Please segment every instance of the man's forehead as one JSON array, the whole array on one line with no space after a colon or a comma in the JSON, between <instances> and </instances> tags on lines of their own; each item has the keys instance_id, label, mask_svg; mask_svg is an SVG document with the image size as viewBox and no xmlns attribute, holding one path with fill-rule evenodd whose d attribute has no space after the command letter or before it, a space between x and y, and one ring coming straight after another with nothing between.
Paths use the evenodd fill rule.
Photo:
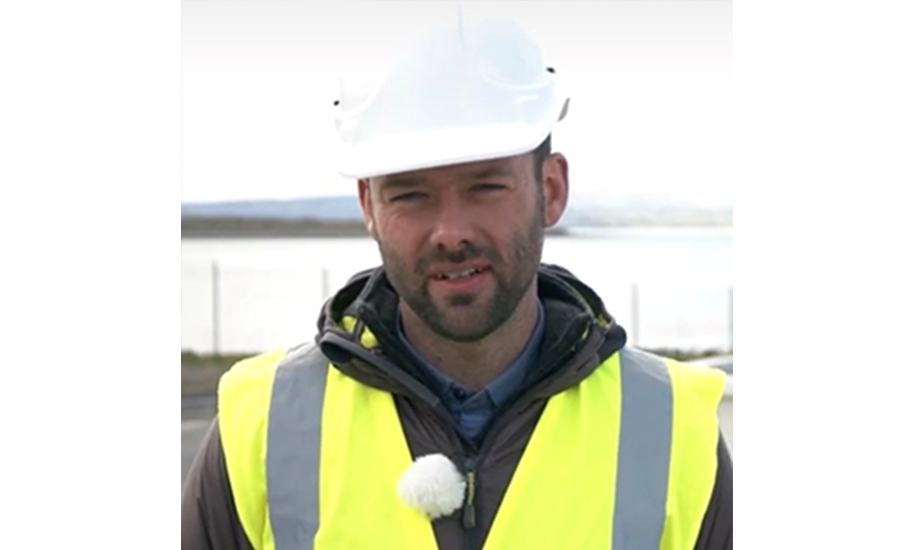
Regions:
<instances>
[{"instance_id":1,"label":"man's forehead","mask_svg":"<svg viewBox=\"0 0 912 550\"><path fill-rule=\"evenodd\" d=\"M386 175L370 178L371 182L387 185L404 185L448 179L469 180L492 178L522 177L525 164L519 161L529 154L525 154L517 156L445 166Z\"/></svg>"}]
</instances>

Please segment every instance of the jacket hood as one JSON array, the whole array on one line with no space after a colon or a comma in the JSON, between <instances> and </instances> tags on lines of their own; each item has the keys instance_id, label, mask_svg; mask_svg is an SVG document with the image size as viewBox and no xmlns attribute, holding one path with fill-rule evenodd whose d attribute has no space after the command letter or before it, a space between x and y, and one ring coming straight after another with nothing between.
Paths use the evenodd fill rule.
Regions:
<instances>
[{"instance_id":1,"label":"jacket hood","mask_svg":"<svg viewBox=\"0 0 912 550\"><path fill-rule=\"evenodd\" d=\"M396 324L399 298L381 267L358 273L337 293L327 301L319 317L317 342L324 354L341 371L370 386L396 393L416 393L437 405L437 399L427 388L420 369L414 364L399 339ZM538 293L545 310L545 332L539 357L531 369L524 385L535 385L545 397L577 384L603 361L626 344L626 334L607 311L598 295L566 269L555 265L541 264L538 274Z\"/></svg>"}]
</instances>

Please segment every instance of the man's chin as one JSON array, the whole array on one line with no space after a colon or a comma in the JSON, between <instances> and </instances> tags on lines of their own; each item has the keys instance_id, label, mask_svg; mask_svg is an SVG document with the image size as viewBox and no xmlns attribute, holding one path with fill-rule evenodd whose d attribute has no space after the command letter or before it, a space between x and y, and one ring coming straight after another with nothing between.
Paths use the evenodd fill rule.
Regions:
<instances>
[{"instance_id":1,"label":"man's chin","mask_svg":"<svg viewBox=\"0 0 912 550\"><path fill-rule=\"evenodd\" d=\"M478 300L478 296L474 294L456 294L446 297L447 306L455 309L464 308L468 308L476 304Z\"/></svg>"},{"instance_id":2,"label":"man's chin","mask_svg":"<svg viewBox=\"0 0 912 550\"><path fill-rule=\"evenodd\" d=\"M479 331L477 327L460 327L456 329L447 329L439 331L438 335L443 337L450 341L469 344L477 342L483 339L491 333L488 331Z\"/></svg>"},{"instance_id":3,"label":"man's chin","mask_svg":"<svg viewBox=\"0 0 912 550\"><path fill-rule=\"evenodd\" d=\"M447 315L439 327L441 335L455 341L464 342L473 342L481 340L490 334L493 330L488 326L492 317L487 314L476 314L472 315Z\"/></svg>"}]
</instances>

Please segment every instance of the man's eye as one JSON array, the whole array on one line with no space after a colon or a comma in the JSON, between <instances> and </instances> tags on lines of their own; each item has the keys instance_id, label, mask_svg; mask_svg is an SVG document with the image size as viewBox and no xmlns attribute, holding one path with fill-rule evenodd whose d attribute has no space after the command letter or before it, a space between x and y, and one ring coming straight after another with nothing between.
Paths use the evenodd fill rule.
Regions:
<instances>
[{"instance_id":1,"label":"man's eye","mask_svg":"<svg viewBox=\"0 0 912 550\"><path fill-rule=\"evenodd\" d=\"M505 188L505 186L500 184L485 183L483 184L479 184L474 186L474 191L484 192L488 192L497 191L501 190Z\"/></svg>"},{"instance_id":2,"label":"man's eye","mask_svg":"<svg viewBox=\"0 0 912 550\"><path fill-rule=\"evenodd\" d=\"M390 202L413 202L419 200L425 196L425 193L415 192L411 192L393 196L390 200Z\"/></svg>"}]
</instances>

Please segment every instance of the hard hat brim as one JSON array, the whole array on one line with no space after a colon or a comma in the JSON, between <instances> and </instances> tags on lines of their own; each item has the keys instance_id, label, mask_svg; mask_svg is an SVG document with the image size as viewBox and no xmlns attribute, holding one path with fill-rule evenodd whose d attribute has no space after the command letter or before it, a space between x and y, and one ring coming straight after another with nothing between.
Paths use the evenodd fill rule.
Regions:
<instances>
[{"instance_id":1,"label":"hard hat brim","mask_svg":"<svg viewBox=\"0 0 912 550\"><path fill-rule=\"evenodd\" d=\"M353 146L343 146L338 164L339 173L345 177L360 179L465 163L509 157L530 152L543 142L551 132L554 124L566 115L569 99L558 102L552 115L537 125L497 125L462 127L406 133L367 140Z\"/></svg>"}]
</instances>

